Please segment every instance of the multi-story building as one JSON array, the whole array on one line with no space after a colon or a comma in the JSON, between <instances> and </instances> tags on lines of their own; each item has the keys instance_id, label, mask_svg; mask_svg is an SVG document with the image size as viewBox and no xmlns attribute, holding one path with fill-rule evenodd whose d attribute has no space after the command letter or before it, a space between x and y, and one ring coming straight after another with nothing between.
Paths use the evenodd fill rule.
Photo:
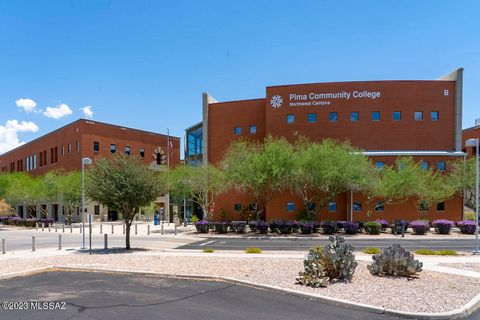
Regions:
<instances>
[{"instance_id":1,"label":"multi-story building","mask_svg":"<svg viewBox=\"0 0 480 320\"><path fill-rule=\"evenodd\" d=\"M437 80L336 82L272 86L266 87L266 98L223 102L219 102L207 93L203 94L202 142L198 142L198 136L192 137L187 133L187 145L202 145L201 152L192 151L192 156L201 156L203 163L219 164L223 158L226 150L231 143L240 138L262 140L268 135L285 138L292 142L298 134L317 141L328 138L346 141L359 148L378 166L392 165L398 156L411 156L426 169L444 171L448 170L449 161L461 159L466 155L462 152L462 89L463 69L461 68ZM416 219L421 217L414 198L400 204L368 203L363 195L352 191L340 195L320 211L319 219L354 220L364 221L375 219ZM266 209L266 219L292 219L302 208L302 201L293 194L284 193L271 200ZM428 208L428 219L447 218L453 220L461 220L463 212L463 197L459 195ZM224 208L233 218L239 209L249 207L251 199L235 192L218 196L215 206L215 214Z\"/></svg>"},{"instance_id":2,"label":"multi-story building","mask_svg":"<svg viewBox=\"0 0 480 320\"><path fill-rule=\"evenodd\" d=\"M107 156L117 153L135 156L154 168L159 169L169 166L173 167L180 163L180 139L172 136L109 124L91 120L80 119L12 150L0 155L0 170L4 173L23 171L35 176L42 175L51 170L81 170L82 164L82 158L88 157L94 161L99 156ZM95 219L115 220L119 217L116 211L90 203L87 207L88 212L93 213ZM45 203L44 206L48 206L48 217L56 220L64 218L61 204L53 204ZM156 204L169 216L170 206L167 194L157 199ZM20 217L26 217L28 204L19 204L17 211ZM33 210L40 219L40 210Z\"/></svg>"},{"instance_id":3,"label":"multi-story building","mask_svg":"<svg viewBox=\"0 0 480 320\"><path fill-rule=\"evenodd\" d=\"M462 142L463 144L463 151L467 153L468 155L472 155L475 156L476 154L476 148L475 146L471 147L466 147L465 145L465 141L469 139L480 139L480 119L476 119L475 122L475 126L471 127L468 128L463 130Z\"/></svg>"}]
</instances>

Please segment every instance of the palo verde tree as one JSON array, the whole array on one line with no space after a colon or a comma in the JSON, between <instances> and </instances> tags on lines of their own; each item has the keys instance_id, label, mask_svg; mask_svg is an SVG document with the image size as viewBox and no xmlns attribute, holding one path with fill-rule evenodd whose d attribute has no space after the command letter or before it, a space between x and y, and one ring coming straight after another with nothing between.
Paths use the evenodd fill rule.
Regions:
<instances>
[{"instance_id":1,"label":"palo verde tree","mask_svg":"<svg viewBox=\"0 0 480 320\"><path fill-rule=\"evenodd\" d=\"M230 187L249 195L253 198L257 219L262 218L268 203L274 196L283 191L289 186L289 182L292 177L292 172L295 162L293 155L293 147L285 138L273 138L269 136L261 143L252 142L241 140L233 143L229 148L222 163L222 167L224 171Z\"/></svg>"},{"instance_id":2,"label":"palo verde tree","mask_svg":"<svg viewBox=\"0 0 480 320\"><path fill-rule=\"evenodd\" d=\"M317 214L319 209L325 206L339 194L351 190L356 191L363 190L369 183L371 167L367 158L358 150L354 148L348 143L339 143L329 139L324 140L321 142L313 142L304 138L299 138L295 144L295 151L292 155L294 159L292 179L290 179L290 189L300 197L303 201L306 213L306 218L311 219Z\"/></svg>"},{"instance_id":3,"label":"palo verde tree","mask_svg":"<svg viewBox=\"0 0 480 320\"><path fill-rule=\"evenodd\" d=\"M36 198L36 191L37 189L35 185L36 182L34 178L24 172L17 172L13 173L2 175L3 184L4 188L3 193L3 197L6 203L8 203L13 209L18 205L23 204L27 205L34 202ZM30 207L27 207L27 214L29 218L35 218L30 210Z\"/></svg>"},{"instance_id":4,"label":"palo verde tree","mask_svg":"<svg viewBox=\"0 0 480 320\"><path fill-rule=\"evenodd\" d=\"M217 195L225 190L225 180L223 172L217 168L211 165L200 165L198 166L179 166L170 172L168 174L168 181L169 191L173 198L177 200L183 199L185 197L189 197L202 208L203 216L210 220L213 211L215 199Z\"/></svg>"},{"instance_id":5,"label":"palo verde tree","mask_svg":"<svg viewBox=\"0 0 480 320\"><path fill-rule=\"evenodd\" d=\"M141 208L147 206L165 191L165 181L158 179L158 174L147 166L141 161L132 156L116 155L115 156L106 158L98 158L93 165L89 169L86 181L86 189L88 198L101 204L117 210L122 214L126 227L126 250L130 250L130 229L135 216L139 213Z\"/></svg>"},{"instance_id":6,"label":"palo verde tree","mask_svg":"<svg viewBox=\"0 0 480 320\"><path fill-rule=\"evenodd\" d=\"M448 176L448 181L451 187L455 189L458 193L462 193L464 196L466 206L471 209L475 209L475 183L476 175L475 166L476 164L475 157L472 157L464 161L464 159L449 162L450 172Z\"/></svg>"},{"instance_id":7,"label":"palo verde tree","mask_svg":"<svg viewBox=\"0 0 480 320\"><path fill-rule=\"evenodd\" d=\"M56 188L58 193L58 197L63 205L64 209L64 217L65 215L69 224L70 224L72 220L72 215L74 211L82 205L81 178L81 172L77 171L69 171L71 172L64 173L57 176L56 184Z\"/></svg>"}]
</instances>

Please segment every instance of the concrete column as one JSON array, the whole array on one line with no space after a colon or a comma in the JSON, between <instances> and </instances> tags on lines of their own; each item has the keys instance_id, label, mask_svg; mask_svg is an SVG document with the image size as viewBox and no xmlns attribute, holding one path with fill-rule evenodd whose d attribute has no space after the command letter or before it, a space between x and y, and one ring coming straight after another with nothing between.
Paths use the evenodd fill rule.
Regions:
<instances>
[{"instance_id":1,"label":"concrete column","mask_svg":"<svg viewBox=\"0 0 480 320\"><path fill-rule=\"evenodd\" d=\"M34 206L36 207L36 215L37 219L41 219L42 217L42 213L41 206L39 205Z\"/></svg>"},{"instance_id":2,"label":"concrete column","mask_svg":"<svg viewBox=\"0 0 480 320\"><path fill-rule=\"evenodd\" d=\"M203 148L203 152L202 161L205 166L208 162L208 124L209 104L218 102L216 99L211 96L206 92L205 91L202 95L202 104L203 108L202 117L203 117L202 122L203 135L202 138Z\"/></svg>"},{"instance_id":3,"label":"concrete column","mask_svg":"<svg viewBox=\"0 0 480 320\"><path fill-rule=\"evenodd\" d=\"M455 126L454 137L454 145L456 151L461 151L463 143L462 142L462 120L463 88L463 68L458 68L458 69L450 73L439 78L439 80L455 81L455 103L454 122Z\"/></svg>"},{"instance_id":4,"label":"concrete column","mask_svg":"<svg viewBox=\"0 0 480 320\"><path fill-rule=\"evenodd\" d=\"M55 218L53 216L53 205L51 204L47 204L47 218L51 219Z\"/></svg>"}]
</instances>

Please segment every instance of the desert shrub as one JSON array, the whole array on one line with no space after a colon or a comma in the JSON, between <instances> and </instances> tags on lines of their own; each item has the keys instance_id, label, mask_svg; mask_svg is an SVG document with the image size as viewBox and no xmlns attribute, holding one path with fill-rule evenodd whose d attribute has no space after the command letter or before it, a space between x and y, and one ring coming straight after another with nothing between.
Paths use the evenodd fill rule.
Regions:
<instances>
[{"instance_id":1,"label":"desert shrub","mask_svg":"<svg viewBox=\"0 0 480 320\"><path fill-rule=\"evenodd\" d=\"M274 233L278 232L278 225L279 221L275 220L273 220L269 222L269 226L270 232Z\"/></svg>"},{"instance_id":2,"label":"desert shrub","mask_svg":"<svg viewBox=\"0 0 480 320\"><path fill-rule=\"evenodd\" d=\"M234 221L231 223L231 227L234 232L239 233L245 233L246 229L246 222L240 221Z\"/></svg>"},{"instance_id":3,"label":"desert shrub","mask_svg":"<svg viewBox=\"0 0 480 320\"><path fill-rule=\"evenodd\" d=\"M460 230L462 234L474 234L476 231L475 221L465 220L463 221L461 221L457 222L457 226Z\"/></svg>"},{"instance_id":4,"label":"desert shrub","mask_svg":"<svg viewBox=\"0 0 480 320\"><path fill-rule=\"evenodd\" d=\"M210 229L210 225L208 221L206 220L202 220L197 222L196 221L195 225L197 232L202 233L208 233L209 229Z\"/></svg>"},{"instance_id":5,"label":"desert shrub","mask_svg":"<svg viewBox=\"0 0 480 320\"><path fill-rule=\"evenodd\" d=\"M428 222L427 221L419 220L415 220L410 223L410 226L415 234L419 235L423 235L427 232L429 231L430 227Z\"/></svg>"},{"instance_id":6,"label":"desert shrub","mask_svg":"<svg viewBox=\"0 0 480 320\"><path fill-rule=\"evenodd\" d=\"M477 218L476 217L475 211L469 211L471 210L464 212L464 218L465 220L469 220L473 221Z\"/></svg>"},{"instance_id":7,"label":"desert shrub","mask_svg":"<svg viewBox=\"0 0 480 320\"><path fill-rule=\"evenodd\" d=\"M198 223L199 219L196 215L194 215L190 218L190 222L195 225L196 223L197 221Z\"/></svg>"},{"instance_id":8,"label":"desert shrub","mask_svg":"<svg viewBox=\"0 0 480 320\"><path fill-rule=\"evenodd\" d=\"M445 256L454 255L458 255L458 254L455 250L445 249L441 250L423 249L419 249L415 251L416 254L425 255L441 255Z\"/></svg>"},{"instance_id":9,"label":"desert shrub","mask_svg":"<svg viewBox=\"0 0 480 320\"><path fill-rule=\"evenodd\" d=\"M374 247L368 247L362 250L362 251L367 254L378 254L382 251L378 248Z\"/></svg>"},{"instance_id":10,"label":"desert shrub","mask_svg":"<svg viewBox=\"0 0 480 320\"><path fill-rule=\"evenodd\" d=\"M313 231L313 223L311 222L304 222L300 224L300 230L302 234L311 234Z\"/></svg>"},{"instance_id":11,"label":"desert shrub","mask_svg":"<svg viewBox=\"0 0 480 320\"><path fill-rule=\"evenodd\" d=\"M346 234L357 234L359 229L359 224L358 222L346 221L344 224L344 229Z\"/></svg>"},{"instance_id":12,"label":"desert shrub","mask_svg":"<svg viewBox=\"0 0 480 320\"><path fill-rule=\"evenodd\" d=\"M439 233L440 234L449 234L451 229L453 225L453 222L449 220L443 219L433 220L432 224L435 229L435 231Z\"/></svg>"},{"instance_id":13,"label":"desert shrub","mask_svg":"<svg viewBox=\"0 0 480 320\"><path fill-rule=\"evenodd\" d=\"M329 239L330 243L323 248L315 248L310 250L309 253L304 261L304 271L300 272L298 277L296 279L296 283L313 287L325 287L333 280L343 280L350 281L352 278L358 264L355 261L355 257L353 253L353 247L345 242L344 238L339 236L330 236Z\"/></svg>"},{"instance_id":14,"label":"desert shrub","mask_svg":"<svg viewBox=\"0 0 480 320\"><path fill-rule=\"evenodd\" d=\"M291 221L287 221L285 220L283 221L278 221L277 224L277 229L279 233L284 234L288 234L292 233L293 225Z\"/></svg>"},{"instance_id":15,"label":"desert shrub","mask_svg":"<svg viewBox=\"0 0 480 320\"><path fill-rule=\"evenodd\" d=\"M381 230L384 231L388 228L389 225L387 220L383 219L378 219L374 221L378 223L381 225Z\"/></svg>"},{"instance_id":16,"label":"desert shrub","mask_svg":"<svg viewBox=\"0 0 480 320\"><path fill-rule=\"evenodd\" d=\"M37 222L39 222L39 220L35 219L23 219L17 216L13 216L15 217L10 217L4 220L5 225L11 225L25 227L35 227ZM46 226L48 225L46 224L45 224Z\"/></svg>"},{"instance_id":17,"label":"desert shrub","mask_svg":"<svg viewBox=\"0 0 480 320\"><path fill-rule=\"evenodd\" d=\"M216 221L218 222L214 222L215 230L216 232L224 234L224 233L228 233L228 228L229 230L230 223L221 221Z\"/></svg>"},{"instance_id":18,"label":"desert shrub","mask_svg":"<svg viewBox=\"0 0 480 320\"><path fill-rule=\"evenodd\" d=\"M256 226L258 232L262 234L266 234L268 232L269 224L267 222L263 221L257 221Z\"/></svg>"},{"instance_id":19,"label":"desert shrub","mask_svg":"<svg viewBox=\"0 0 480 320\"><path fill-rule=\"evenodd\" d=\"M400 225L403 221L405 228L405 233L410 226L410 222L407 220L395 220L393 224L391 226L391 231L393 235L395 232L395 224L396 224Z\"/></svg>"},{"instance_id":20,"label":"desert shrub","mask_svg":"<svg viewBox=\"0 0 480 320\"><path fill-rule=\"evenodd\" d=\"M457 251L449 249L442 249L444 250L440 250L436 253L438 253L438 255L447 256L454 255L458 255Z\"/></svg>"},{"instance_id":21,"label":"desert shrub","mask_svg":"<svg viewBox=\"0 0 480 320\"><path fill-rule=\"evenodd\" d=\"M423 264L417 260L415 260L413 255L398 244L394 244L387 248L380 254L375 255L371 258L375 261L372 264L367 266L368 270L374 275L385 276L395 276L410 277L421 271Z\"/></svg>"},{"instance_id":22,"label":"desert shrub","mask_svg":"<svg viewBox=\"0 0 480 320\"><path fill-rule=\"evenodd\" d=\"M300 221L293 220L295 221L291 221L292 227L292 232L295 233L299 232L300 231L300 227L301 223Z\"/></svg>"},{"instance_id":23,"label":"desert shrub","mask_svg":"<svg viewBox=\"0 0 480 320\"><path fill-rule=\"evenodd\" d=\"M214 249L210 248L204 248L203 251L205 253L213 253L214 251Z\"/></svg>"},{"instance_id":24,"label":"desert shrub","mask_svg":"<svg viewBox=\"0 0 480 320\"><path fill-rule=\"evenodd\" d=\"M337 230L337 222L335 221L325 220L327 221L322 221L320 225L322 229L324 234L334 234Z\"/></svg>"},{"instance_id":25,"label":"desert shrub","mask_svg":"<svg viewBox=\"0 0 480 320\"><path fill-rule=\"evenodd\" d=\"M364 227L365 231L366 232L371 235L376 235L380 234L381 228L381 224L377 222L371 221L369 222L364 223Z\"/></svg>"},{"instance_id":26,"label":"desert shrub","mask_svg":"<svg viewBox=\"0 0 480 320\"><path fill-rule=\"evenodd\" d=\"M249 248L246 248L245 251L246 253L253 254L258 254L262 252L263 251L259 248L253 247Z\"/></svg>"}]
</instances>

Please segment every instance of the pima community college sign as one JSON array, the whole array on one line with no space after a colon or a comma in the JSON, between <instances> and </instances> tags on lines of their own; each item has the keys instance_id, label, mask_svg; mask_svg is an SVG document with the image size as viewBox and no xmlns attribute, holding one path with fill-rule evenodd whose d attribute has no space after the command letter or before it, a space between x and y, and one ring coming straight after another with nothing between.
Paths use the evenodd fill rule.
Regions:
<instances>
[{"instance_id":1,"label":"pima community college sign","mask_svg":"<svg viewBox=\"0 0 480 320\"><path fill-rule=\"evenodd\" d=\"M300 94L290 93L288 96L289 102L289 106L323 106L332 104L330 100L337 99L342 99L346 100L355 99L369 99L373 100L377 99L381 97L381 92L375 91L369 91L366 90L362 91L349 91L331 92L323 93L315 92L311 92L307 94ZM273 108L278 108L282 105L284 101L282 96L277 94L271 97L270 103Z\"/></svg>"}]
</instances>

